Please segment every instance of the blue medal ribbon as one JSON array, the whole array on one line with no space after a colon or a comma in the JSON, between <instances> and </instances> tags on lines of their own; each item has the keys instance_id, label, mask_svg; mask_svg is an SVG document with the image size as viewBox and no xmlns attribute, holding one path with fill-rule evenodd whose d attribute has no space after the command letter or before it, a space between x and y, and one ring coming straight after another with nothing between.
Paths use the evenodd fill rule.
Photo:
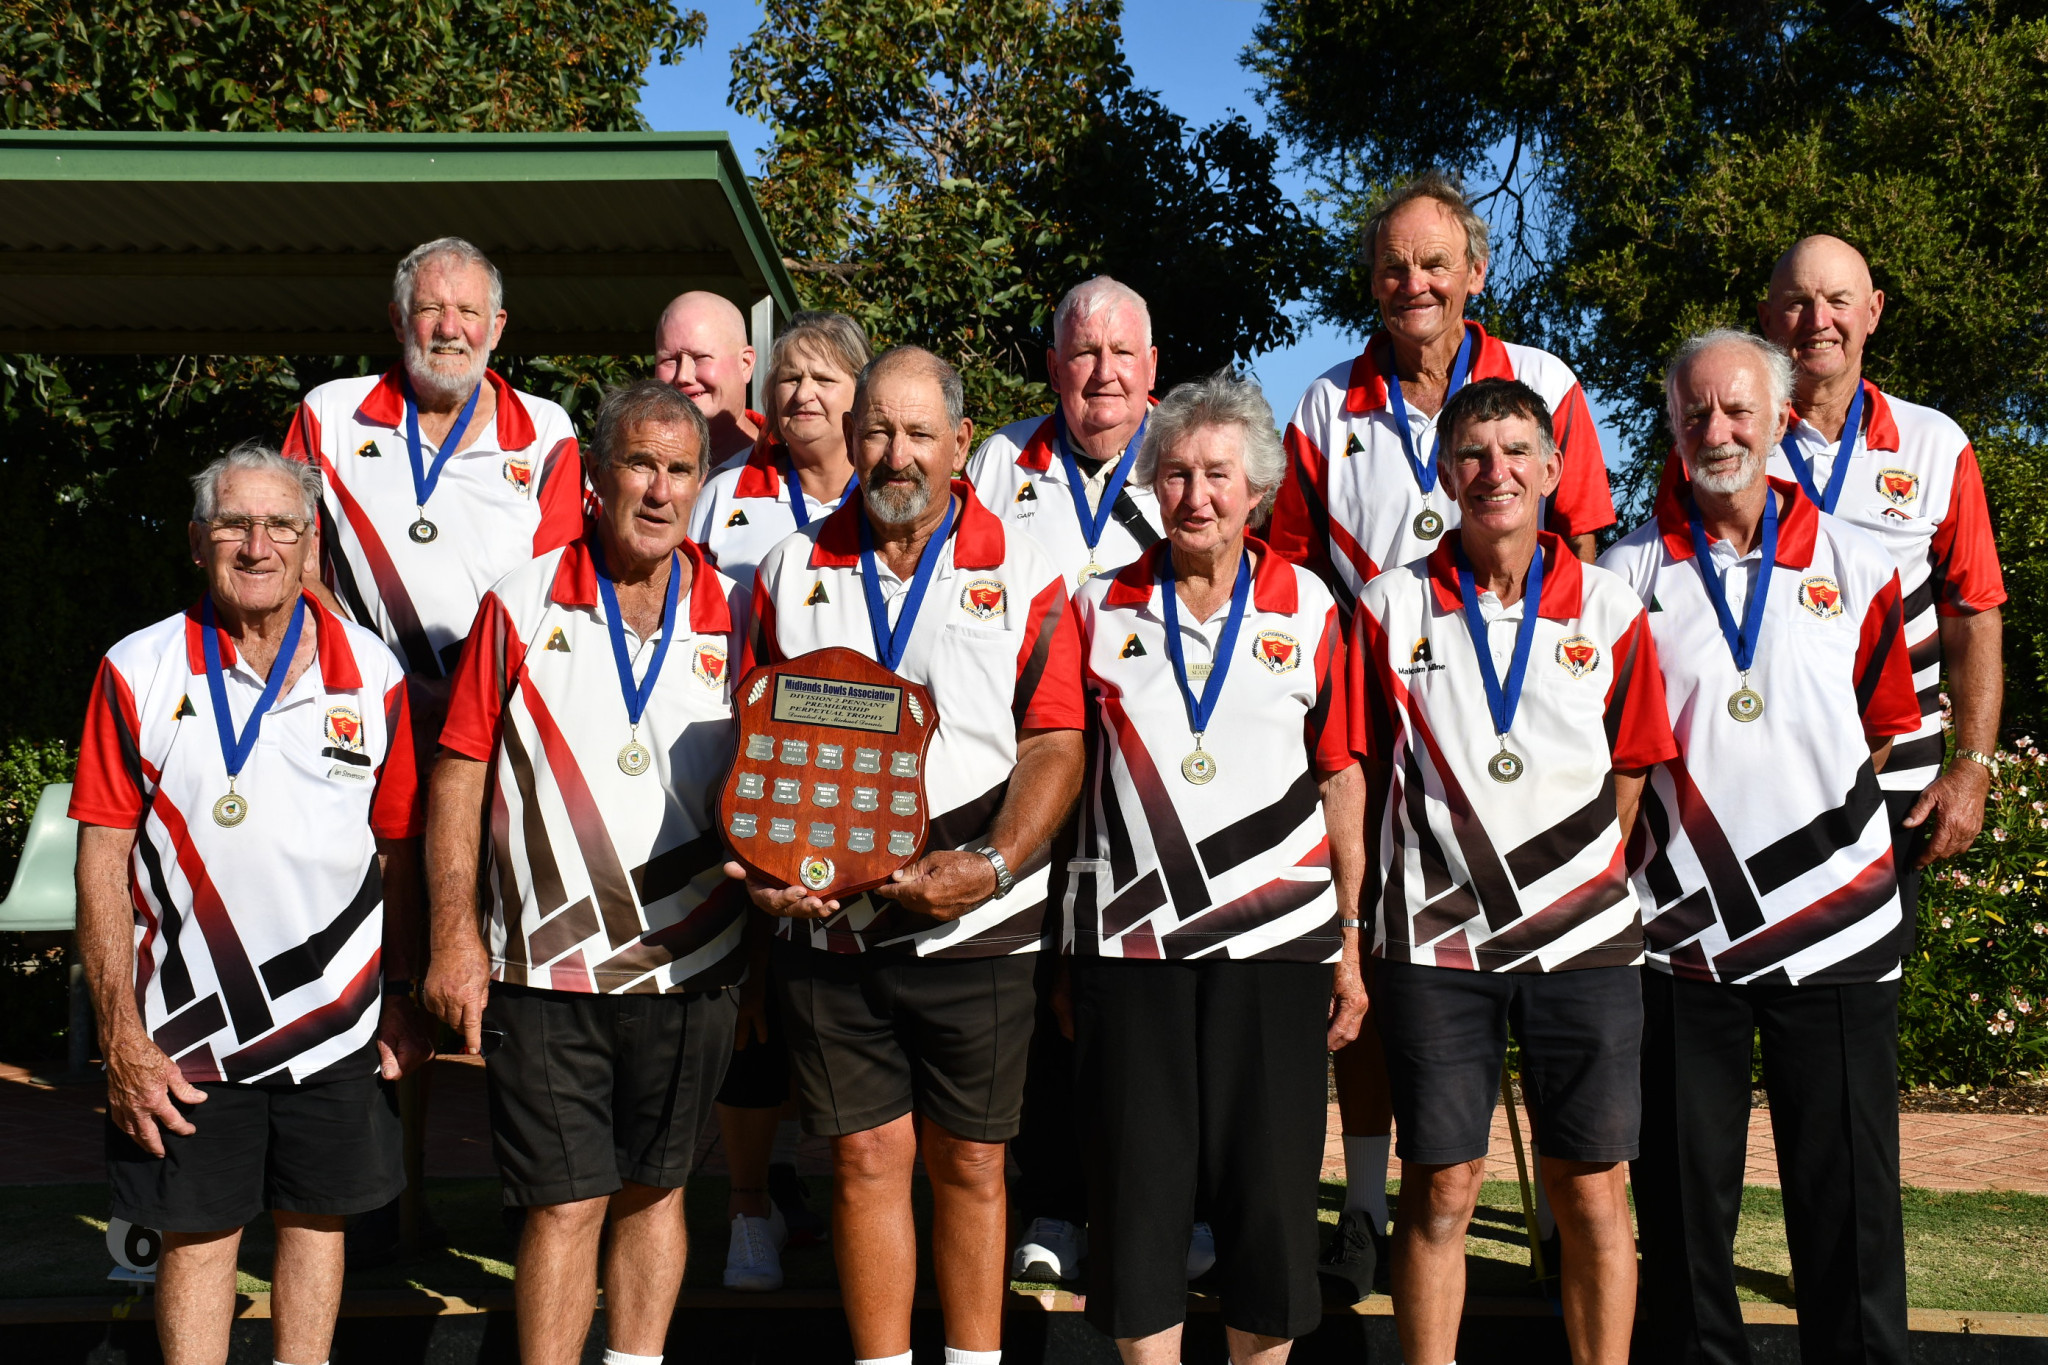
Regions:
<instances>
[{"instance_id":1,"label":"blue medal ribbon","mask_svg":"<svg viewBox=\"0 0 2048 1365\"><path fill-rule=\"evenodd\" d=\"M1427 495L1436 489L1438 471L1437 448L1433 443L1428 460L1418 458L1412 429L1392 355L1390 344L1389 361L1385 377L1389 409L1396 425L1405 456L1423 493ZM1445 395L1445 404L1467 383L1472 359L1472 330L1461 323L1463 338L1452 369Z\"/></svg>"},{"instance_id":2,"label":"blue medal ribbon","mask_svg":"<svg viewBox=\"0 0 2048 1365\"><path fill-rule=\"evenodd\" d=\"M422 514L437 485L442 472L473 417L486 380L479 382L439 447L430 467L424 461L416 399L408 376L403 381L407 446L416 494L416 503Z\"/></svg>"},{"instance_id":3,"label":"blue medal ribbon","mask_svg":"<svg viewBox=\"0 0 2048 1365\"><path fill-rule=\"evenodd\" d=\"M799 530L806 528L810 520L806 496L797 475L792 457L785 446L783 466L793 518ZM852 476L848 481L835 508L842 506L858 485L857 476Z\"/></svg>"},{"instance_id":4,"label":"blue medal ribbon","mask_svg":"<svg viewBox=\"0 0 2048 1365\"><path fill-rule=\"evenodd\" d=\"M1794 432L1788 430L1781 442L1781 448L1801 487L1809 499L1824 512L1831 514L1835 511L1861 428L1865 398L1863 384L1859 381L1850 405L1825 493L1818 490L1814 480L1812 467L1802 453Z\"/></svg>"},{"instance_id":5,"label":"blue medal ribbon","mask_svg":"<svg viewBox=\"0 0 2048 1365\"><path fill-rule=\"evenodd\" d=\"M941 527L924 548L893 630L889 625L887 607L879 581L872 529L865 514L858 518L862 580L876 656L883 667L895 672L909 645L919 613L943 547L951 533L955 511L951 491L946 489L947 510Z\"/></svg>"},{"instance_id":6,"label":"blue medal ribbon","mask_svg":"<svg viewBox=\"0 0 2048 1365\"><path fill-rule=\"evenodd\" d=\"M1097 562L1096 548L1112 514L1115 501L1125 486L1141 446L1149 413L1143 418L1105 486L1097 507L1091 511L1087 502L1084 477L1068 445L1063 411L1055 411L1055 445L1066 475L1078 522L1089 553L1091 563Z\"/></svg>"},{"instance_id":7,"label":"blue medal ribbon","mask_svg":"<svg viewBox=\"0 0 2048 1365\"><path fill-rule=\"evenodd\" d=\"M1180 691L1187 706L1191 729L1197 738L1197 748L1218 703L1246 609L1251 583L1250 555L1242 550L1226 619L1203 694L1197 699L1191 687L1180 630L1179 612L1171 552L1161 550L1157 575L1163 597L1162 610L1169 656Z\"/></svg>"},{"instance_id":8,"label":"blue medal ribbon","mask_svg":"<svg viewBox=\"0 0 2048 1365\"><path fill-rule=\"evenodd\" d=\"M1768 491L1762 521L1761 564L1755 586L1745 605L1743 622L1738 630L1728 603L1725 584L1712 565L1709 542L1697 505L1689 505L1688 513L1696 567L1715 612L1739 673L1749 673L1759 642L1767 596L1774 565L1778 534L1778 518L1775 494Z\"/></svg>"},{"instance_id":9,"label":"blue medal ribbon","mask_svg":"<svg viewBox=\"0 0 2048 1365\"><path fill-rule=\"evenodd\" d=\"M231 790L235 779L245 765L258 739L262 720L277 699L297 650L307 609L307 599L303 593L298 597L279 652L272 664L262 692L238 737L234 732L227 696L212 599L210 591L200 606L203 648L210 699Z\"/></svg>"},{"instance_id":10,"label":"blue medal ribbon","mask_svg":"<svg viewBox=\"0 0 2048 1365\"><path fill-rule=\"evenodd\" d=\"M675 632L681 577L679 553L671 551L671 569L664 602L661 633L645 676L636 684L625 640L625 629L615 585L607 570L601 553L593 545L593 558L599 592L603 603L612 651L630 724L635 730L655 687Z\"/></svg>"},{"instance_id":11,"label":"blue medal ribbon","mask_svg":"<svg viewBox=\"0 0 2048 1365\"><path fill-rule=\"evenodd\" d=\"M1527 575L1522 600L1524 606L1505 684L1499 676L1491 654L1487 625L1478 598L1474 575L1460 543L1453 546L1464 617L1476 652L1497 737L1505 744L1523 691L1538 618L1544 570L1543 548L1539 541Z\"/></svg>"}]
</instances>

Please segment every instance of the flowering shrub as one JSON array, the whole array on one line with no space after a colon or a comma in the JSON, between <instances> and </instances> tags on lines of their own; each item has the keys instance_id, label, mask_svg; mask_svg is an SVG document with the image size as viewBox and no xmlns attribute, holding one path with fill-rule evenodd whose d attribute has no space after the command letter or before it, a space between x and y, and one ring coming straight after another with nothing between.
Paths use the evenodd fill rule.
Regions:
<instances>
[{"instance_id":1,"label":"flowering shrub","mask_svg":"<svg viewBox=\"0 0 2048 1365\"><path fill-rule=\"evenodd\" d=\"M1966 854L1929 869L1922 883L1918 944L1905 964L1901 1008L1901 1079L1904 1084L1979 1087L2030 1080L2048 1064L2048 894L2048 755L2029 736L1997 752L1982 834Z\"/></svg>"}]
</instances>

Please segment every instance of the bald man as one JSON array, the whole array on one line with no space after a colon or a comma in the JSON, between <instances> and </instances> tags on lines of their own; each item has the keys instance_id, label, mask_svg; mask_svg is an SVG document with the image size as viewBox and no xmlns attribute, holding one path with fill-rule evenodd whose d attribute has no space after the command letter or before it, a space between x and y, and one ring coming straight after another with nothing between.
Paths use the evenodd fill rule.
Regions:
<instances>
[{"instance_id":1,"label":"bald man","mask_svg":"<svg viewBox=\"0 0 2048 1365\"><path fill-rule=\"evenodd\" d=\"M677 296L664 310L656 326L654 377L690 398L708 420L712 437L713 474L746 459L764 427L766 418L745 406L757 354L749 341L746 321L738 308L723 296L705 291L690 291Z\"/></svg>"},{"instance_id":2,"label":"bald man","mask_svg":"<svg viewBox=\"0 0 2048 1365\"><path fill-rule=\"evenodd\" d=\"M1905 630L1922 717L1915 733L1900 736L1879 781L1891 817L1904 911L1902 948L1911 949L1921 868L1967 850L1981 828L2002 703L2001 606L2006 596L1978 466L1968 436L1946 415L1887 394L1863 378L1864 347L1879 325L1886 303L1861 252L1840 238L1818 234L1799 241L1778 260L1758 316L1764 334L1790 354L1794 365L1794 415L1767 468L1771 476L1798 481L1821 509L1875 533L1896 559L1904 593ZM1945 668L1957 749L1945 772L1940 700Z\"/></svg>"}]
</instances>

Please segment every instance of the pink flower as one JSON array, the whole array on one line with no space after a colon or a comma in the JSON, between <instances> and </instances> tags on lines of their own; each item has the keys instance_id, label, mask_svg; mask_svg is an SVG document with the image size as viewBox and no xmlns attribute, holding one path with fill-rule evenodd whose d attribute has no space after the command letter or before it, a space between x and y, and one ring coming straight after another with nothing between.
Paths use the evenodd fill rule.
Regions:
<instances>
[{"instance_id":1,"label":"pink flower","mask_svg":"<svg viewBox=\"0 0 2048 1365\"><path fill-rule=\"evenodd\" d=\"M1971 992L1968 997L1970 1003L1975 1004L1981 1002L1981 997L1979 993L1975 992Z\"/></svg>"},{"instance_id":2,"label":"pink flower","mask_svg":"<svg viewBox=\"0 0 2048 1365\"><path fill-rule=\"evenodd\" d=\"M2007 831L2002 827L1995 827L1992 833L1995 842L2004 842L2007 838Z\"/></svg>"}]
</instances>

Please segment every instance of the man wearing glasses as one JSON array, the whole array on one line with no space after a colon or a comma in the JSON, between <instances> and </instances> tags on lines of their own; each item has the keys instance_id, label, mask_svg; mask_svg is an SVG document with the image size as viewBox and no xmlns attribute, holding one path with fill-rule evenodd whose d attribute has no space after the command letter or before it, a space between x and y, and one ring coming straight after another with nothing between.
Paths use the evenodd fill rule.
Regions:
<instances>
[{"instance_id":1,"label":"man wearing glasses","mask_svg":"<svg viewBox=\"0 0 2048 1365\"><path fill-rule=\"evenodd\" d=\"M326 1361L342 1286L345 1219L386 1205L404 1185L398 1116L385 1086L432 1053L428 1019L408 997L419 957L418 853L421 822L403 672L375 634L340 620L301 589L318 495L318 473L261 446L240 446L199 474L189 543L208 588L195 606L123 639L108 652L93 686L70 813L81 824L77 868L78 934L105 1052L108 1095L107 1155L114 1215L163 1232L156 1316L166 1360L226 1359L241 1227L267 1207L277 1225L273 1360Z\"/></svg>"}]
</instances>

